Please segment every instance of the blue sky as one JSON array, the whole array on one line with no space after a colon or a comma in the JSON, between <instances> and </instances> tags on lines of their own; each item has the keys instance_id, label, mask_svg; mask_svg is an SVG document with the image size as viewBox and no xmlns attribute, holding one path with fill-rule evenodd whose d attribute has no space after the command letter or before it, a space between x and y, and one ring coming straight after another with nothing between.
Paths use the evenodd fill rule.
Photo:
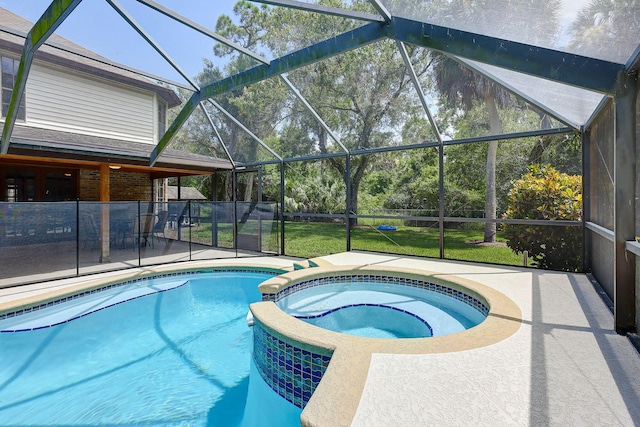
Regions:
<instances>
[{"instance_id":1,"label":"blue sky","mask_svg":"<svg viewBox=\"0 0 640 427\"><path fill-rule=\"evenodd\" d=\"M180 75L161 58L104 0L84 0L59 28L56 33L116 62L176 81L184 82ZM133 0L118 0L119 4L151 35L188 76L193 77L202 69L202 58L206 57L222 65L221 60L214 57L212 49L214 41L191 30ZM156 0L157 2L206 27L214 29L219 14L233 15L232 9L237 0ZM7 9L33 22L37 20L50 4L50 0L0 0L0 7Z\"/></svg>"}]
</instances>

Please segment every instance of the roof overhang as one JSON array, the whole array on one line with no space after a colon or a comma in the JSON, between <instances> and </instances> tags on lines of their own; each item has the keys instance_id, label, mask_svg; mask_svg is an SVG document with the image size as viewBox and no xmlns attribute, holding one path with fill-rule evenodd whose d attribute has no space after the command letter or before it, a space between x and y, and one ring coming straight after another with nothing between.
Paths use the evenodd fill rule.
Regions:
<instances>
[{"instance_id":1,"label":"roof overhang","mask_svg":"<svg viewBox=\"0 0 640 427\"><path fill-rule=\"evenodd\" d=\"M149 154L153 145L49 130L37 129L17 125L15 129L8 154L39 161L54 160L60 161L67 160L74 162L88 162L92 164L109 163L115 163L129 169L146 169L168 176L179 176L207 174L220 170L232 170L232 165L229 160L216 158L173 150L166 150L154 169L149 166Z\"/></svg>"}]
</instances>

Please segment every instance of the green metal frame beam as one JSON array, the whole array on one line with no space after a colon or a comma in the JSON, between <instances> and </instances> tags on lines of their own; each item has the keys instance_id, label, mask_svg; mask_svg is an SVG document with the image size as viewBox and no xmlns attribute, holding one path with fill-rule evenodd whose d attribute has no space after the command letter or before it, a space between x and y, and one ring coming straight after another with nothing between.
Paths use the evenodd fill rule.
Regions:
<instances>
[{"instance_id":1,"label":"green metal frame beam","mask_svg":"<svg viewBox=\"0 0 640 427\"><path fill-rule=\"evenodd\" d=\"M302 49L271 61L270 65L261 65L205 86L201 88L202 98L210 98L217 95L228 92L234 89L247 86L285 73L332 57L337 55L369 44L388 36L387 26L376 23L370 23L327 40Z\"/></svg>"},{"instance_id":2,"label":"green metal frame beam","mask_svg":"<svg viewBox=\"0 0 640 427\"><path fill-rule=\"evenodd\" d=\"M229 77L202 87L199 91L194 93L171 124L152 152L150 158L150 165L153 166L165 148L198 105L202 101L238 88L244 87L332 57L342 53L347 52L382 39L388 36L388 27L378 23L370 23L327 40L273 60L268 64L263 64Z\"/></svg>"},{"instance_id":3,"label":"green metal frame beam","mask_svg":"<svg viewBox=\"0 0 640 427\"><path fill-rule=\"evenodd\" d=\"M198 85L194 82L160 46L153 39L136 21L116 0L106 0L107 3L145 40L157 53L161 55L164 60L172 66L195 90L199 89Z\"/></svg>"},{"instance_id":4,"label":"green metal frame beam","mask_svg":"<svg viewBox=\"0 0 640 427\"><path fill-rule=\"evenodd\" d=\"M22 100L33 58L36 51L59 26L76 7L80 4L82 0L54 0L28 33L23 49L15 84L13 89L12 96L4 126L2 136L2 142L0 148L0 154L7 154L11 137L17 116L20 104Z\"/></svg>"},{"instance_id":5,"label":"green metal frame beam","mask_svg":"<svg viewBox=\"0 0 640 427\"><path fill-rule=\"evenodd\" d=\"M422 88L405 46L403 42L397 41L396 42L397 47L401 55L406 68L420 101L427 118L435 133L439 143L443 143L443 138L431 113Z\"/></svg>"},{"instance_id":6,"label":"green metal frame beam","mask_svg":"<svg viewBox=\"0 0 640 427\"><path fill-rule=\"evenodd\" d=\"M523 73L591 90L612 96L619 84L619 73L625 69L625 65L516 42L397 17L393 17L389 26L393 33L389 36L403 42L428 48Z\"/></svg>"},{"instance_id":7,"label":"green metal frame beam","mask_svg":"<svg viewBox=\"0 0 640 427\"><path fill-rule=\"evenodd\" d=\"M168 8L151 0L136 0L140 3L198 32L206 36L257 60L262 63L268 64L269 60L224 37L196 23L181 15L174 12Z\"/></svg>"},{"instance_id":8,"label":"green metal frame beam","mask_svg":"<svg viewBox=\"0 0 640 427\"><path fill-rule=\"evenodd\" d=\"M319 13L346 18L374 22L385 22L385 19L381 16L373 14L355 11L353 11L306 2L294 0L250 0L255 2L305 11Z\"/></svg>"},{"instance_id":9,"label":"green metal frame beam","mask_svg":"<svg viewBox=\"0 0 640 427\"><path fill-rule=\"evenodd\" d=\"M307 110L327 133L339 146L343 151L344 153L348 153L349 151L342 143L339 139L319 115L315 110L308 102L300 92L291 82L285 74L282 74L280 77L289 88L291 91Z\"/></svg>"}]
</instances>

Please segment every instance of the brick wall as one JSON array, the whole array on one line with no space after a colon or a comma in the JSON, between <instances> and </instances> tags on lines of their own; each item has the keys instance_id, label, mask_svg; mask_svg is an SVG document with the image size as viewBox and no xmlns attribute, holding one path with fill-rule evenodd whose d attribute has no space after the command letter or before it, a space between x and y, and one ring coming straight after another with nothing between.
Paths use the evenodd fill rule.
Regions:
<instances>
[{"instance_id":1,"label":"brick wall","mask_svg":"<svg viewBox=\"0 0 640 427\"><path fill-rule=\"evenodd\" d=\"M149 174L116 170L110 172L110 201L151 201L152 197L151 184L151 180ZM100 170L80 170L79 198L83 201L99 201L100 189Z\"/></svg>"},{"instance_id":2,"label":"brick wall","mask_svg":"<svg viewBox=\"0 0 640 427\"><path fill-rule=\"evenodd\" d=\"M79 176L79 192L78 196L81 201L99 201L100 187L100 170L91 170L81 169Z\"/></svg>"}]
</instances>

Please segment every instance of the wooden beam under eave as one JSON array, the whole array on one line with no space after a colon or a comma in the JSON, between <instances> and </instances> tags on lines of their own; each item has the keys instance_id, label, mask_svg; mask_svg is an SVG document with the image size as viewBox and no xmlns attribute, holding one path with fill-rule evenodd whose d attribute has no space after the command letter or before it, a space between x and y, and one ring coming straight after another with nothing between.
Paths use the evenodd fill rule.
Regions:
<instances>
[{"instance_id":1,"label":"wooden beam under eave","mask_svg":"<svg viewBox=\"0 0 640 427\"><path fill-rule=\"evenodd\" d=\"M0 155L0 164L9 164L63 168L100 170L102 162L72 159L55 158L34 156L29 156L14 154ZM203 170L183 168L175 168L158 166L154 167L149 167L147 163L134 165L126 163L118 163L121 167L120 171L150 174L152 179L161 178L183 176L190 176L207 175L211 174L211 170Z\"/></svg>"},{"instance_id":2,"label":"wooden beam under eave","mask_svg":"<svg viewBox=\"0 0 640 427\"><path fill-rule=\"evenodd\" d=\"M101 250L100 259L100 263L107 263L111 262L110 257L110 223L109 212L110 190L110 171L109 164L103 162L100 166L100 200L101 204L100 215L100 246Z\"/></svg>"}]
</instances>

